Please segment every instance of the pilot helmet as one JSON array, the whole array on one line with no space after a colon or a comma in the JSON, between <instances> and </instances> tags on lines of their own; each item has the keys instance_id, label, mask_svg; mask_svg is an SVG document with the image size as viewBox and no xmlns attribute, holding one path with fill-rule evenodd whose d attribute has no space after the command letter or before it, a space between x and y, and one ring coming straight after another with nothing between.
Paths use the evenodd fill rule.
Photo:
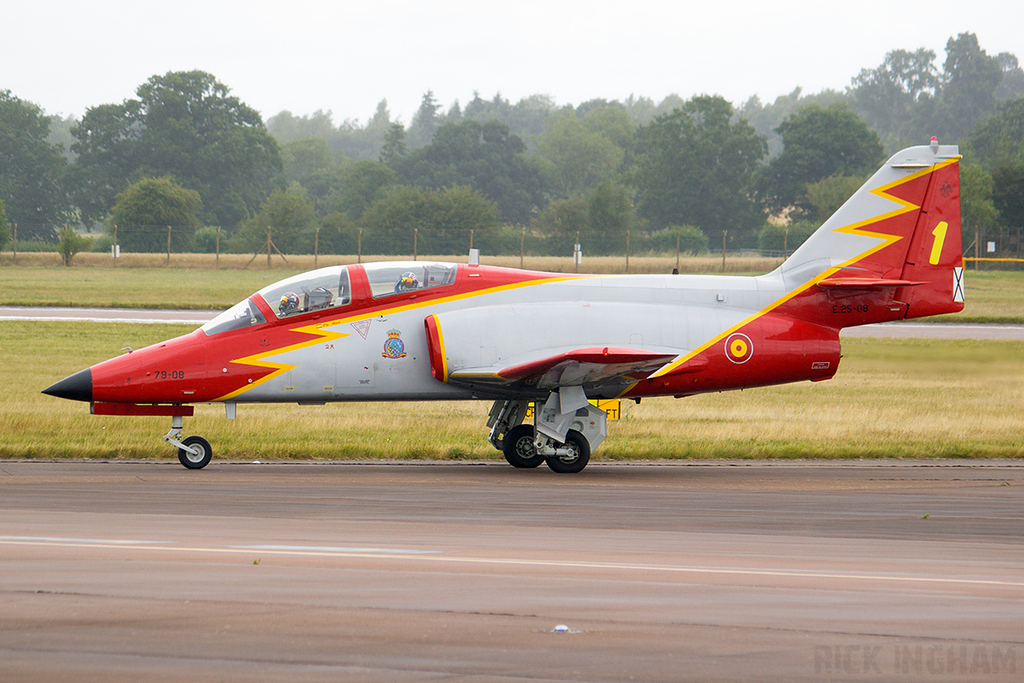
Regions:
<instances>
[{"instance_id":1,"label":"pilot helmet","mask_svg":"<svg viewBox=\"0 0 1024 683\"><path fill-rule=\"evenodd\" d=\"M279 306L279 312L284 313L298 309L299 303L297 295L293 293L288 293L282 296Z\"/></svg>"},{"instance_id":2,"label":"pilot helmet","mask_svg":"<svg viewBox=\"0 0 1024 683\"><path fill-rule=\"evenodd\" d=\"M410 290L418 288L418 280L416 276L413 272L406 272L401 277L399 281L399 286L404 290Z\"/></svg>"}]
</instances>

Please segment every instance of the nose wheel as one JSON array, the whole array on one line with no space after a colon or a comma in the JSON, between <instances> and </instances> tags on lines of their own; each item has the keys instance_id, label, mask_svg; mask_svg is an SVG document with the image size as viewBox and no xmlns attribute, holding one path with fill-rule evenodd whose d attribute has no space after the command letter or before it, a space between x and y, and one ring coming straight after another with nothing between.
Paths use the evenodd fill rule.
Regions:
<instances>
[{"instance_id":1,"label":"nose wheel","mask_svg":"<svg viewBox=\"0 0 1024 683\"><path fill-rule=\"evenodd\" d=\"M202 469L211 461L212 455L212 450L210 444L205 438L198 436L189 436L182 441L184 448L178 448L178 457L181 464L188 469Z\"/></svg>"},{"instance_id":2,"label":"nose wheel","mask_svg":"<svg viewBox=\"0 0 1024 683\"><path fill-rule=\"evenodd\" d=\"M172 416L172 428L163 438L167 443L177 447L179 462L188 469L201 469L208 465L212 458L212 449L209 443L205 438L198 436L190 436L182 440L180 438L183 426L183 418L179 416Z\"/></svg>"}]
</instances>

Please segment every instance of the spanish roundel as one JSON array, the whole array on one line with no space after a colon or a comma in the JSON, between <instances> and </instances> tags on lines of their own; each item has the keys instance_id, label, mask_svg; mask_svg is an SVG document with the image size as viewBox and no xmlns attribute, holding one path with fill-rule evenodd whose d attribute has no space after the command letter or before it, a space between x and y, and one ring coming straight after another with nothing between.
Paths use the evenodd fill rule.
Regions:
<instances>
[{"instance_id":1,"label":"spanish roundel","mask_svg":"<svg viewBox=\"0 0 1024 683\"><path fill-rule=\"evenodd\" d=\"M739 364L745 363L751 358L753 351L753 345L749 337L741 333L734 333L727 338L725 346L726 354L730 361Z\"/></svg>"}]
</instances>

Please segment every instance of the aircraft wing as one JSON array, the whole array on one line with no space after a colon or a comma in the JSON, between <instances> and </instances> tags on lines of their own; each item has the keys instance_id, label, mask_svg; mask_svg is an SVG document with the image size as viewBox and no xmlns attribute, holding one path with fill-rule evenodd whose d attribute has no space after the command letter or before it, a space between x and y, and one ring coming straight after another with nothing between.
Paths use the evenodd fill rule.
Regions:
<instances>
[{"instance_id":1,"label":"aircraft wing","mask_svg":"<svg viewBox=\"0 0 1024 683\"><path fill-rule=\"evenodd\" d=\"M631 384L646 378L678 357L685 349L640 346L631 340L639 337L634 326L615 322L630 320L628 307L591 305L583 301L484 307L445 312L427 316L424 321L431 373L438 381L473 390L490 390L499 395L542 395L560 387L581 386L589 393L618 394Z\"/></svg>"},{"instance_id":2,"label":"aircraft wing","mask_svg":"<svg viewBox=\"0 0 1024 683\"><path fill-rule=\"evenodd\" d=\"M486 367L458 369L448 373L446 381L452 384L482 385L507 388L522 387L534 387L547 391L563 386L578 386L597 387L607 385L620 385L642 380L676 357L677 353L664 353L617 347L588 347L550 353L511 364L502 364Z\"/></svg>"}]
</instances>

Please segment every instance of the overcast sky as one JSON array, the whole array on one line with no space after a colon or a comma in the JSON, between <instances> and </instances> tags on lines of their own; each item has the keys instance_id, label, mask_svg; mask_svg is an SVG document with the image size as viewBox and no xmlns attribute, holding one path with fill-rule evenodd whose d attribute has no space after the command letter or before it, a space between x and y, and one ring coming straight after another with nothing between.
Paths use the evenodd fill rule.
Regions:
<instances>
[{"instance_id":1,"label":"overcast sky","mask_svg":"<svg viewBox=\"0 0 1024 683\"><path fill-rule=\"evenodd\" d=\"M1024 61L1024 9L1015 0L811 2L783 0L689 2L520 0L506 3L460 0L388 0L382 3L314 0L228 2L187 0L169 3L110 0L44 0L5 3L0 38L0 88L39 105L48 113L80 116L88 107L133 98L136 88L153 74L196 69L207 70L266 118L286 109L297 115L331 109L336 124L349 117L365 123L381 98L387 98L392 115L408 123L428 88L446 109L456 98L464 105L477 89L486 100L498 92L513 102L537 92L552 96L561 105L595 98L624 99L631 94L660 100L667 95L719 94L738 104L757 93L767 103L801 85L805 92L844 88L861 69L877 67L890 49L934 49L941 64L947 39L964 31L975 32L987 53L1012 52Z\"/></svg>"}]
</instances>

